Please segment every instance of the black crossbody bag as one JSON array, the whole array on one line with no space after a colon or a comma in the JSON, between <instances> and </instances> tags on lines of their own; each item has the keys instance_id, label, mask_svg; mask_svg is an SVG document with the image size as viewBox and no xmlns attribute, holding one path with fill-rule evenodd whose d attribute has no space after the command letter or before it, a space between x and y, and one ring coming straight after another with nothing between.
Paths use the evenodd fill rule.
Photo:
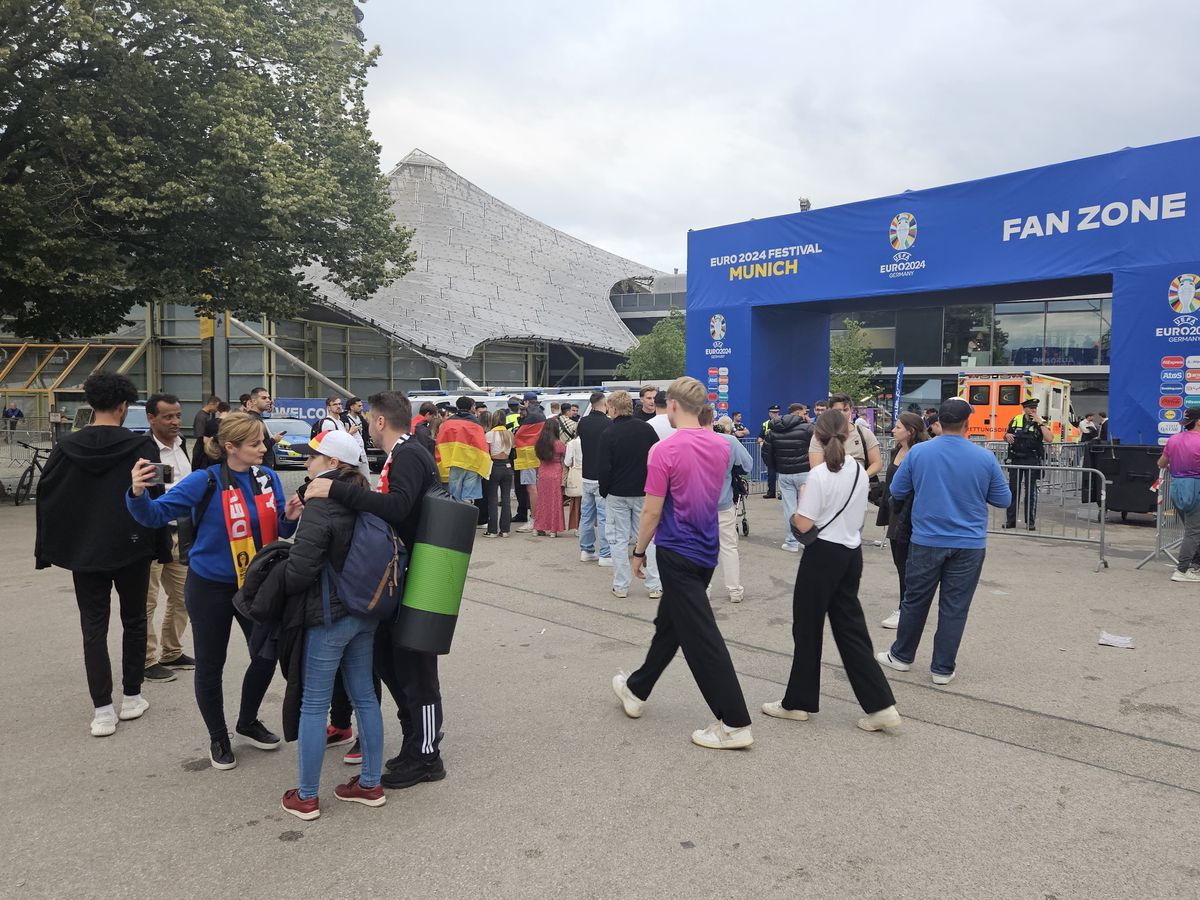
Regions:
<instances>
[{"instance_id":1,"label":"black crossbody bag","mask_svg":"<svg viewBox=\"0 0 1200 900\"><path fill-rule=\"evenodd\" d=\"M794 537L805 547L810 546L817 541L821 531L826 528L841 515L847 507L857 488L857 483L863 471L862 467L854 457L848 457L856 464L856 472L854 481L845 502L835 515L828 520L822 525L816 525L806 532L802 532L797 529L792 517L789 521L791 531Z\"/></svg>"}]
</instances>

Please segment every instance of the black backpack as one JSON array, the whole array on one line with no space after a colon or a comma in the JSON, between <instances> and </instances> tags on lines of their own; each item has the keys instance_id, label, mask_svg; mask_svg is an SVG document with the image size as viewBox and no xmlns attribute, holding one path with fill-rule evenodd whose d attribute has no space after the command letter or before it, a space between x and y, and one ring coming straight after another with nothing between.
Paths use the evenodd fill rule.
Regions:
<instances>
[{"instance_id":1,"label":"black backpack","mask_svg":"<svg viewBox=\"0 0 1200 900\"><path fill-rule=\"evenodd\" d=\"M323 426L326 421L332 421L337 422L332 417L326 416L317 420L312 426L310 430L310 439L315 438L323 430Z\"/></svg>"}]
</instances>

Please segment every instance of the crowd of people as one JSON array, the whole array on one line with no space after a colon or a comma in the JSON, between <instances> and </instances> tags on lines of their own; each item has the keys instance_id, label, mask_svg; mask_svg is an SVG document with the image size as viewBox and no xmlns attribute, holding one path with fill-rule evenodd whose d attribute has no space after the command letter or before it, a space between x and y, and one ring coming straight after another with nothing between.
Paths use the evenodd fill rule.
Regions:
<instances>
[{"instance_id":1,"label":"crowd of people","mask_svg":"<svg viewBox=\"0 0 1200 900\"><path fill-rule=\"evenodd\" d=\"M120 427L137 391L121 374L97 372L84 385L95 423L60 440L39 483L35 551L38 568L55 565L73 572L95 737L107 736L150 709L141 686L194 668L195 697L216 770L237 766L233 738L265 752L298 740L298 786L282 795L282 808L304 820L318 817L320 767L327 748L350 745L343 761L360 768L333 796L374 807L386 802L384 791L445 778L440 752L443 714L436 656L399 645L390 624L351 611L334 586L346 583L356 517L365 512L383 519L405 547L413 546L425 495L440 487L458 502L476 504L484 537L506 538L515 530L547 537L577 533L580 561L611 569L611 594L624 600L637 583L659 604L644 664L611 684L627 716L639 718L658 679L680 648L716 722L691 736L702 748L731 749L752 744L750 714L712 607L712 580L720 567L729 602L743 601L734 506L753 467L741 416L715 418L702 384L684 376L665 388L592 393L585 416L571 403L546 411L533 391L495 413L468 396L445 408L426 401L415 414L403 392L383 392L343 410L333 397L312 432L305 484L290 497L268 464L270 393L256 389L235 413L217 397L209 398L192 425L204 458L188 453L178 397L153 394L145 406L152 433L138 436ZM836 394L827 401L773 413L758 436L785 512L785 550L800 555L793 596L794 659L784 697L761 705L767 716L802 722L818 711L823 631L826 618L863 714L857 725L872 732L902 723L882 667L905 671L912 667L934 594L941 589L931 671L935 684L949 684L984 555L988 505L1009 508L1013 495L993 455L965 439L970 406L957 398L941 404L933 441L922 417L906 412L892 430L897 444L877 497L872 494L882 462L877 438L850 416L850 398ZM887 528L902 594L892 646L876 654L858 596L862 567L861 534L870 498ZM223 677L235 622L250 651L232 735L225 717ZM115 587L122 625L122 697L116 707L107 643L109 607ZM281 738L263 722L261 707L278 663L288 679ZM385 761L381 698L386 684L403 728L400 752ZM389 453L376 491L362 468L368 439ZM190 623L195 657L183 653L183 632ZM167 596L158 635L153 628L161 592Z\"/></svg>"}]
</instances>

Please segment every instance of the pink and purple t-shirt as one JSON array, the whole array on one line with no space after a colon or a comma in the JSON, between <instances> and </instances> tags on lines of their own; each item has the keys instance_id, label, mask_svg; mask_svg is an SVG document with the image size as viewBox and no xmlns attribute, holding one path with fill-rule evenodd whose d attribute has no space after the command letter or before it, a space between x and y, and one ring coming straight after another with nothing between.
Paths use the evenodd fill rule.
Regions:
<instances>
[{"instance_id":1,"label":"pink and purple t-shirt","mask_svg":"<svg viewBox=\"0 0 1200 900\"><path fill-rule=\"evenodd\" d=\"M646 493L664 498L663 514L654 539L655 546L681 554L702 567L715 567L719 556L718 503L729 465L730 447L722 436L701 428L679 429L652 447L648 459Z\"/></svg>"},{"instance_id":2,"label":"pink and purple t-shirt","mask_svg":"<svg viewBox=\"0 0 1200 900\"><path fill-rule=\"evenodd\" d=\"M1170 474L1174 477L1195 477L1200 476L1200 427L1175 433L1167 442L1163 451L1168 458Z\"/></svg>"}]
</instances>

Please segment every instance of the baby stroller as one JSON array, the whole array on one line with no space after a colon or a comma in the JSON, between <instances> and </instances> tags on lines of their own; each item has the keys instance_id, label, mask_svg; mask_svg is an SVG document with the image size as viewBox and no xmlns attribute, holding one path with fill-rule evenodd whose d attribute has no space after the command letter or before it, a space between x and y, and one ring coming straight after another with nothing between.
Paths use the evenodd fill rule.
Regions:
<instances>
[{"instance_id":1,"label":"baby stroller","mask_svg":"<svg viewBox=\"0 0 1200 900\"><path fill-rule=\"evenodd\" d=\"M739 466L732 467L731 478L735 516L735 527L740 528L742 536L749 536L749 526L747 512L746 499L750 491L750 482L746 472Z\"/></svg>"}]
</instances>

